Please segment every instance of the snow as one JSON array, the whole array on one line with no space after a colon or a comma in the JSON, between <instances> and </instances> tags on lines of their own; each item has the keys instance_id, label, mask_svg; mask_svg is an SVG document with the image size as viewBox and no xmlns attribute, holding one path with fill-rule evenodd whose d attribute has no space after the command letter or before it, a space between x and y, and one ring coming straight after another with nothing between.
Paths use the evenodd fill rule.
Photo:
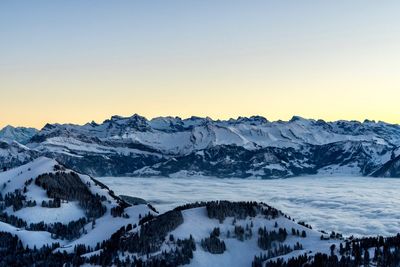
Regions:
<instances>
[{"instance_id":1,"label":"snow","mask_svg":"<svg viewBox=\"0 0 400 267\"><path fill-rule=\"evenodd\" d=\"M233 218L227 218L221 223L217 220L208 218L205 207L201 207L182 211L184 223L170 233L176 238L184 239L192 235L198 248L194 252L194 258L188 266L201 267L208 267L231 266L233 267L250 266L255 256L266 252L258 247L257 242L258 236L257 232L259 228L265 227L270 231L277 230L274 226L275 222L278 223L278 227L286 228L288 232L288 236L284 243L292 247L298 242L303 245L303 251L295 251L289 254L291 256L308 251L329 253L331 244L338 245L339 241L335 240L323 241L320 240L321 233L302 226L282 216L276 219L268 220L263 216L259 215L253 218L249 217L243 220L237 220L235 225L240 225L245 228L253 222L252 234L252 238L242 241L237 240L234 236ZM223 254L212 254L203 250L200 243L201 239L207 238L215 227L219 227L221 233L219 238L225 242L227 249ZM291 235L291 228L306 232L308 238L303 238ZM161 249L167 251L171 248L169 244L165 243ZM229 230L231 234L229 238L226 236Z\"/></svg>"},{"instance_id":2,"label":"snow","mask_svg":"<svg viewBox=\"0 0 400 267\"><path fill-rule=\"evenodd\" d=\"M400 231L400 209L398 192L400 188L400 180L352 177L328 177L318 176L271 180L239 179L218 179L207 177L178 178L182 173L176 173L176 178L149 178L103 177L98 179L110 187L118 195L123 194L143 198L153 204L161 211L166 211L178 205L199 201L219 200L223 199L235 201L248 200L265 202L274 207L280 209L298 221L304 221L312 225L315 230L310 230L282 216L270 220L261 215L236 221L234 224L244 226L253 224L253 236L249 239L242 241L227 236L228 229L233 234L233 218L226 218L222 223L215 219L209 219L204 207L196 208L182 211L184 222L170 233L176 238L186 239L192 234L197 245L194 257L189 266L199 267L228 266L236 267L243 266L250 266L254 256L265 252L257 246L257 230L264 226L269 230L274 230L274 224L287 229L289 234L284 244L292 246L297 242L301 243L304 249L283 256L287 258L311 251L311 254L318 252L329 253L331 244L338 245L338 240L320 240L321 233L316 230L334 231L348 235L393 235ZM107 239L120 228L129 224L138 224L139 217L152 212L147 205L139 205L126 208L125 212L129 218L113 217L109 211L118 204L108 190L98 186L92 178L86 175L79 174L80 179L85 183L93 194L97 194L107 197L103 203L107 208L106 214L97 219L93 228L91 221L84 227L85 233L76 240L66 241L51 238L50 232L28 231L0 222L0 231L6 231L17 235L24 245L39 247L59 241L62 247L56 250L72 252L75 245L82 244L93 247ZM85 216L84 212L75 201L62 203L60 208L42 208L39 201L48 200L45 190L32 183L27 186L26 200L36 200L39 205L14 211L7 207L6 212L32 223L43 221L47 223L56 222L67 223ZM4 194L24 187L26 181L43 173L54 172L54 166L58 163L51 159L41 157L27 164L0 174L0 192ZM201 248L200 240L208 236L214 227L219 227L221 232L220 238L225 242L227 249L225 253L218 255L208 253ZM290 235L291 227L306 232L307 238ZM171 250L175 246L165 241L160 250ZM138 231L138 227L131 231Z\"/></svg>"},{"instance_id":3,"label":"snow","mask_svg":"<svg viewBox=\"0 0 400 267\"><path fill-rule=\"evenodd\" d=\"M248 174L257 177L269 175L273 177L287 177L299 172L295 171L296 166L304 173L311 173L315 167L324 167L317 172L321 175L346 175L351 176L368 175L377 171L394 156L399 155L400 147L400 126L382 123L346 121L328 122L310 120L298 117L286 122L279 121L270 122L261 117L240 118L220 121L207 118L197 118L181 119L177 117L161 117L149 120L138 115L130 117L115 116L101 124L89 123L82 126L69 124L60 124L46 125L34 139L39 143L28 143L25 147L14 143L0 148L0 158L5 166L11 166L28 161L38 155L51 155L65 162L75 162L76 166L82 167L81 163L87 159L92 160L97 157L104 157L104 162L111 163L118 157L140 158L145 166L140 165L141 169L128 171L124 164L113 171L95 166L89 170L91 174L100 173L124 173L124 175L149 176L156 176L160 174L158 167L174 158L192 153L202 154L203 150L221 145L239 146L249 150L259 150L266 147L294 148L305 157L295 155L294 160L285 162L281 157L260 162L258 167L255 159L248 167ZM312 156L318 156L318 148L314 151L310 145L325 145L330 143L339 153L343 150L349 158L334 160L335 155L330 159L318 161ZM172 169L174 178L186 169ZM282 154L269 148L267 154ZM289 155L291 151L287 150L281 153ZM223 168L231 162L227 159ZM203 170L197 170L200 176ZM197 175L189 172L189 176ZM325 164L339 164L330 166Z\"/></svg>"},{"instance_id":4,"label":"snow","mask_svg":"<svg viewBox=\"0 0 400 267\"><path fill-rule=\"evenodd\" d=\"M35 144L35 145L30 144L31 148L35 149L39 151L46 151L55 152L68 155L74 157L83 157L79 155L81 154L90 153L105 154L115 153L123 155L141 154L148 155L158 155L160 154L143 151L137 149L133 149L125 147L117 147L100 145L96 143L89 143L70 137L53 137L48 139L39 145Z\"/></svg>"},{"instance_id":5,"label":"snow","mask_svg":"<svg viewBox=\"0 0 400 267\"><path fill-rule=\"evenodd\" d=\"M284 179L266 180L244 179L223 179L199 177L181 178L143 178L121 177L103 177L98 179L107 185L118 194L125 194L142 198L153 204L159 211L164 212L178 205L206 200L230 200L234 201L247 200L264 202L283 211L298 220L302 220L310 224L316 229L340 232L347 236L354 235L360 236L369 235L394 235L400 232L400 184L400 180L388 178L383 179L362 177L331 177L313 176Z\"/></svg>"},{"instance_id":6,"label":"snow","mask_svg":"<svg viewBox=\"0 0 400 267\"><path fill-rule=\"evenodd\" d=\"M169 153L176 154L182 153L192 146L189 142L183 140L190 140L190 132L186 131L182 132L173 133L158 131L152 132L137 132L129 133L122 135L121 139L131 139L131 140L157 149L165 153Z\"/></svg>"},{"instance_id":7,"label":"snow","mask_svg":"<svg viewBox=\"0 0 400 267\"><path fill-rule=\"evenodd\" d=\"M17 189L23 188L25 182L31 178L35 178L41 174L46 173L53 172L54 167L57 163L56 161L45 157L41 157L36 159L28 164L15 168L5 172L0 173L0 185L7 184L5 188L1 189L1 185L0 188L0 192L4 195L9 192L13 192Z\"/></svg>"},{"instance_id":8,"label":"snow","mask_svg":"<svg viewBox=\"0 0 400 267\"><path fill-rule=\"evenodd\" d=\"M0 130L0 141L4 141L8 143L10 143L14 141L16 141L20 143L24 143L28 142L31 137L39 131L33 128L18 127L14 127L9 125L6 126Z\"/></svg>"},{"instance_id":9,"label":"snow","mask_svg":"<svg viewBox=\"0 0 400 267\"><path fill-rule=\"evenodd\" d=\"M139 214L144 215L152 211L145 205L139 205L126 208L125 212L130 218L115 217L111 216L111 208L118 205L115 199L110 195L108 190L96 185L88 175L78 174L83 183L87 184L90 191L94 194L98 194L107 198L103 203L107 208L106 214L97 219L93 229L91 221L85 227L86 233L79 238L70 242L60 240L51 238L51 234L47 232L27 231L22 229L18 229L10 225L0 222L0 231L6 231L18 235L21 239L24 245L41 247L43 245L58 242L62 245L62 249L71 252L76 244L82 244L88 245L93 247L105 240L109 239L111 235L123 226L130 224L137 224L139 219ZM50 223L60 222L66 224L72 221L85 217L85 212L76 201L62 202L60 208L47 208L40 206L43 200L48 201L47 192L33 182L26 186L27 190L25 194L27 200L36 201L37 205L33 207L26 207L14 212L10 206L4 211L26 221L28 224L41 222ZM54 172L54 166L58 163L54 160L45 157L41 157L27 164L0 174L0 192L3 196L9 192L14 192L16 189L21 190L25 187L25 182L32 178L34 179L41 174L46 173Z\"/></svg>"},{"instance_id":10,"label":"snow","mask_svg":"<svg viewBox=\"0 0 400 267\"><path fill-rule=\"evenodd\" d=\"M127 208L125 211L129 216L129 218L116 217L112 217L109 208L106 214L100 218L96 219L96 224L92 230L92 224L88 223L85 227L85 229L88 233L76 240L65 244L60 250L61 251L73 252L74 246L80 244L85 244L86 246L90 246L95 247L97 243L100 243L110 238L112 234L119 230L123 226L130 224L138 224L139 218L139 214L144 215L150 213L155 214L145 205L138 205Z\"/></svg>"},{"instance_id":11,"label":"snow","mask_svg":"<svg viewBox=\"0 0 400 267\"><path fill-rule=\"evenodd\" d=\"M305 144L322 145L335 142L364 141L386 146L400 145L400 126L381 123L362 123L351 121L338 121L328 123L296 117L287 122L278 121L274 122L269 122L263 118L259 119L255 117L233 119L222 121L195 117L183 120L177 117L161 117L150 120L135 114L131 117L114 116L102 124L86 124L82 126L69 124L62 125L56 124L45 127L39 134L43 135L56 133L56 137L49 138L38 147L39 150L53 149L58 146L62 154L63 149L94 153L111 153L117 147L96 145L96 138L106 142L117 142L120 149L127 143L136 143L144 145L167 154L182 155L203 149L211 145L229 145L233 144L250 149L255 149L261 147L292 147L297 148ZM80 141L83 135L88 138ZM37 144L30 144L34 149Z\"/></svg>"},{"instance_id":12,"label":"snow","mask_svg":"<svg viewBox=\"0 0 400 267\"><path fill-rule=\"evenodd\" d=\"M45 208L41 207L40 203L36 206L22 209L15 212L8 211L6 210L8 214L12 214L28 222L33 223L37 223L42 222L49 223L60 222L67 225L70 221L77 220L86 216L85 215L84 211L79 207L78 203L74 202L62 203L60 208Z\"/></svg>"},{"instance_id":13,"label":"snow","mask_svg":"<svg viewBox=\"0 0 400 267\"><path fill-rule=\"evenodd\" d=\"M61 244L65 242L61 240L55 240L51 238L51 234L47 232L39 231L28 231L17 228L14 227L8 224L1 222L0 223L0 231L8 232L12 234L17 235L21 241L24 245L25 246L27 245L32 248L35 246L38 248L42 247L44 245L51 244L57 241Z\"/></svg>"}]
</instances>

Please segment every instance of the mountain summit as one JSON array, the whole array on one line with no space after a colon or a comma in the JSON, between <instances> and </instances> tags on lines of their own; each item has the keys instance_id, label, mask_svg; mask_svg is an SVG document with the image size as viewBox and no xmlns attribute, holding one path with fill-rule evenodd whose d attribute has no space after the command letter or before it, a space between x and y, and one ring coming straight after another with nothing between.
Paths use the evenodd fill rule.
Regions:
<instances>
[{"instance_id":1,"label":"mountain summit","mask_svg":"<svg viewBox=\"0 0 400 267\"><path fill-rule=\"evenodd\" d=\"M24 144L28 142L28 141L39 131L33 128L19 127L14 127L9 125L0 130L0 141L9 142L16 141L22 144Z\"/></svg>"}]
</instances>

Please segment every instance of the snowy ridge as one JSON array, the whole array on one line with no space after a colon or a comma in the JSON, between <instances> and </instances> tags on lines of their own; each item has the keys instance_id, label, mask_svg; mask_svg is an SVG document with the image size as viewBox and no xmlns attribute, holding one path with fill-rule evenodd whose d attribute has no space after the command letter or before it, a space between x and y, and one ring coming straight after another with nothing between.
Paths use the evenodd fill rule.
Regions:
<instances>
[{"instance_id":1,"label":"snowy ridge","mask_svg":"<svg viewBox=\"0 0 400 267\"><path fill-rule=\"evenodd\" d=\"M9 143L14 141L18 142L22 144L25 144L39 131L33 128L18 127L14 127L9 125L0 130L0 141L8 142Z\"/></svg>"},{"instance_id":2,"label":"snowy ridge","mask_svg":"<svg viewBox=\"0 0 400 267\"><path fill-rule=\"evenodd\" d=\"M5 142L0 140L0 171L8 170L6 168L11 168L17 166L27 163L39 156L38 152L27 147L15 141L9 142Z\"/></svg>"},{"instance_id":3,"label":"snowy ridge","mask_svg":"<svg viewBox=\"0 0 400 267\"><path fill-rule=\"evenodd\" d=\"M194 173L206 176L229 177L244 177L273 178L322 173L327 175L331 173L347 175L360 175L397 176L398 165L392 164L389 171L381 170L398 152L400 145L400 126L383 122L365 121L363 123L355 121L340 121L330 122L294 117L289 121L277 121L271 122L261 116L223 120L213 120L209 118L192 117L187 119L176 117L160 117L149 120L136 114L130 117L114 116L100 124L94 122L83 125L63 124L49 124L30 138L25 147L26 152L19 153L0 144L0 167L11 167L26 163L26 159L41 155L55 159L67 166L81 172L99 176L118 176L125 175L148 176L170 176L179 173Z\"/></svg>"},{"instance_id":4,"label":"snowy ridge","mask_svg":"<svg viewBox=\"0 0 400 267\"><path fill-rule=\"evenodd\" d=\"M21 240L24 246L33 247L40 247L46 244L60 243L60 250L73 251L75 244L82 244L93 246L110 238L111 234L121 227L130 223L137 223L139 214L146 214L153 211L145 205L130 206L117 197L103 185L86 175L79 174L64 168L54 160L44 157L40 157L35 160L22 166L0 173L0 231L10 232L17 235ZM45 189L38 185L37 181L42 175L55 174L61 174L52 178L61 180L73 173L89 191L92 196L98 196L105 211L97 217L89 217L82 206L79 200L68 199L61 199L59 205L55 205L57 197L48 195L52 188ZM56 234L56 230L52 226L56 223L67 225L83 219L82 224L75 235L64 235L60 233ZM112 216L112 210L121 205L125 207L123 216ZM39 226L42 221L47 227ZM41 227L46 230L36 230ZM75 186L70 189L75 191ZM30 224L36 224L35 228ZM22 220L17 223L16 219Z\"/></svg>"}]
</instances>

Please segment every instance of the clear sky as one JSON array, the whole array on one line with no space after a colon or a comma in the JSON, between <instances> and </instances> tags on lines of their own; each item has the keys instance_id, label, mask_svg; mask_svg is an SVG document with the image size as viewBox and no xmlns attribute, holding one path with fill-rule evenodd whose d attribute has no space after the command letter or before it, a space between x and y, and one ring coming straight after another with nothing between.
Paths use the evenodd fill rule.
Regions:
<instances>
[{"instance_id":1,"label":"clear sky","mask_svg":"<svg viewBox=\"0 0 400 267\"><path fill-rule=\"evenodd\" d=\"M186 117L193 115L224 119L238 116L261 115L271 120L288 119L293 115L329 120L346 119L364 120L365 118L400 123L400 1L352 0L325 1L309 0L244 1L200 0L121 1L99 0L0 0L0 127L8 124L41 127L47 122L62 122L84 123L92 120L101 121L114 114L126 116L138 113L149 118L166 115Z\"/></svg>"}]
</instances>

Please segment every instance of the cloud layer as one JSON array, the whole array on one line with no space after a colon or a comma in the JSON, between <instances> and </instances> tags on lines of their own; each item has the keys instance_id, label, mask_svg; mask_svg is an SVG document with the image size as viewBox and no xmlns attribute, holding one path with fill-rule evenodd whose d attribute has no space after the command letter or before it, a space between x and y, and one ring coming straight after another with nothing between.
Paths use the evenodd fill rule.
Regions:
<instances>
[{"instance_id":1,"label":"cloud layer","mask_svg":"<svg viewBox=\"0 0 400 267\"><path fill-rule=\"evenodd\" d=\"M400 232L400 197L398 193L400 188L400 180L394 179L384 179L353 177L304 177L276 180L213 179L207 178L189 178L185 179L173 178L135 178L105 177L99 179L110 187L118 194L124 194L144 198L153 204L162 212L181 204L198 201L223 199L236 201L245 200L263 201L279 209L298 220L303 220L311 224L315 229L330 231L337 231L347 235L393 235Z\"/></svg>"}]
</instances>

